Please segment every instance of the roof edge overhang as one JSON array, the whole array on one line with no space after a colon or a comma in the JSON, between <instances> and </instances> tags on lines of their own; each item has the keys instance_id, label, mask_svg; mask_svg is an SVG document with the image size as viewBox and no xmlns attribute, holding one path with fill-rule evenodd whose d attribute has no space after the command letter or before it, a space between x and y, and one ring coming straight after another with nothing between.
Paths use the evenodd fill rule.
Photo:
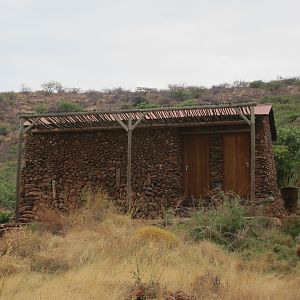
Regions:
<instances>
[{"instance_id":1,"label":"roof edge overhang","mask_svg":"<svg viewBox=\"0 0 300 300\"><path fill-rule=\"evenodd\" d=\"M276 131L273 112L272 105L258 105L254 102L240 102L230 103L226 103L181 107L163 107L148 109L110 110L98 110L78 112L58 112L38 114L34 113L20 113L19 118L23 120L24 124L29 130L32 128L36 131L50 131L55 132L76 129L88 130L103 129L113 129L120 128L120 122L127 122L129 118L138 123L143 119L139 126L144 127L176 127L193 126L202 126L216 124L224 125L235 124L239 122L251 123L247 121L253 106L255 115L264 115L269 117L270 127L272 135L272 140L276 140Z\"/></svg>"}]
</instances>

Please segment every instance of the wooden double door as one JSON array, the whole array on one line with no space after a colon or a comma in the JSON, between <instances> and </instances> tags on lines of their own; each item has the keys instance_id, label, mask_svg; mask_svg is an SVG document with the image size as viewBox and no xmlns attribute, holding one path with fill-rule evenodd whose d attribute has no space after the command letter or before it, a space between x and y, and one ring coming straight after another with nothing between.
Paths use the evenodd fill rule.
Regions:
<instances>
[{"instance_id":1,"label":"wooden double door","mask_svg":"<svg viewBox=\"0 0 300 300\"><path fill-rule=\"evenodd\" d=\"M250 190L250 138L249 133L245 132L239 133L227 133L223 135L223 165L220 170L220 173L223 173L223 187L224 191L232 191L243 197L248 197ZM195 198L197 199L206 194L210 189L210 173L209 166L210 164L209 135L185 135L183 141L183 158L184 188L184 193L185 199Z\"/></svg>"}]
</instances>

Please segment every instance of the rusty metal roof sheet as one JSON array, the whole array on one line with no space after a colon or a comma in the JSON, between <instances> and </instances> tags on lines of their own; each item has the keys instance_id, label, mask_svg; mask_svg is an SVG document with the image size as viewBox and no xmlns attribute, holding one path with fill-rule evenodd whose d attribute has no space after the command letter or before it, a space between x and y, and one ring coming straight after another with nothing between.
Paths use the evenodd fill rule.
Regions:
<instances>
[{"instance_id":1,"label":"rusty metal roof sheet","mask_svg":"<svg viewBox=\"0 0 300 300\"><path fill-rule=\"evenodd\" d=\"M269 115L272 108L272 105L270 104L260 104L256 106L255 107L254 112L255 110L255 115Z\"/></svg>"}]
</instances>

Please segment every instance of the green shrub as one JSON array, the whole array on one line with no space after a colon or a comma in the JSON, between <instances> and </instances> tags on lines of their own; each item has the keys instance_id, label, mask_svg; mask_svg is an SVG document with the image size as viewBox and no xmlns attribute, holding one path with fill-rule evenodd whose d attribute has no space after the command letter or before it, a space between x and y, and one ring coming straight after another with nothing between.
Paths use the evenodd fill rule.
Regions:
<instances>
[{"instance_id":1,"label":"green shrub","mask_svg":"<svg viewBox=\"0 0 300 300\"><path fill-rule=\"evenodd\" d=\"M75 103L67 100L61 100L57 105L57 110L60 112L76 112L83 111L83 109L80 104Z\"/></svg>"},{"instance_id":2,"label":"green shrub","mask_svg":"<svg viewBox=\"0 0 300 300\"><path fill-rule=\"evenodd\" d=\"M275 159L277 174L278 181L281 186L290 185L294 185L299 183L300 165L300 128L294 127L282 127L278 129L278 138L273 148L274 150Z\"/></svg>"},{"instance_id":3,"label":"green shrub","mask_svg":"<svg viewBox=\"0 0 300 300\"><path fill-rule=\"evenodd\" d=\"M300 86L300 79L296 79L293 83L293 85L298 86Z\"/></svg>"},{"instance_id":4,"label":"green shrub","mask_svg":"<svg viewBox=\"0 0 300 300\"><path fill-rule=\"evenodd\" d=\"M14 208L15 202L15 181L16 167L16 163L14 162L7 162L0 170L0 207L10 209Z\"/></svg>"},{"instance_id":5,"label":"green shrub","mask_svg":"<svg viewBox=\"0 0 300 300\"><path fill-rule=\"evenodd\" d=\"M219 244L224 245L229 249L233 250L236 246L236 240L239 234L244 228L246 224L245 213L245 209L240 203L239 198L235 198L231 199L226 197L223 205L220 206L216 209L211 209L205 212L201 211L194 214L191 219L186 225L188 229L188 235L194 240L201 240L206 239L211 240Z\"/></svg>"},{"instance_id":6,"label":"green shrub","mask_svg":"<svg viewBox=\"0 0 300 300\"><path fill-rule=\"evenodd\" d=\"M287 234L288 234L294 238L298 236L300 233L300 217L296 217L294 218L289 218L285 223L283 227L283 231Z\"/></svg>"},{"instance_id":7,"label":"green shrub","mask_svg":"<svg viewBox=\"0 0 300 300\"><path fill-rule=\"evenodd\" d=\"M170 83L169 88L169 95L173 98L180 101L185 101L185 100L198 98L203 95L204 91L205 93L205 88L200 86L186 86L182 84L177 84L171 85Z\"/></svg>"},{"instance_id":8,"label":"green shrub","mask_svg":"<svg viewBox=\"0 0 300 300\"><path fill-rule=\"evenodd\" d=\"M175 106L181 107L196 106L197 104L195 100L193 99L188 99L183 101L177 105Z\"/></svg>"},{"instance_id":9,"label":"green shrub","mask_svg":"<svg viewBox=\"0 0 300 300\"><path fill-rule=\"evenodd\" d=\"M17 97L17 94L15 92L11 91L12 92L4 92L0 93L0 102L7 102L5 103L10 104L14 103Z\"/></svg>"},{"instance_id":10,"label":"green shrub","mask_svg":"<svg viewBox=\"0 0 300 300\"><path fill-rule=\"evenodd\" d=\"M48 112L48 108L46 104L44 103L40 103L36 105L35 110L36 112L41 114L44 113Z\"/></svg>"},{"instance_id":11,"label":"green shrub","mask_svg":"<svg viewBox=\"0 0 300 300\"><path fill-rule=\"evenodd\" d=\"M249 83L249 87L252 88L264 88L266 84L266 83L261 80L255 80L257 81L253 81Z\"/></svg>"},{"instance_id":12,"label":"green shrub","mask_svg":"<svg viewBox=\"0 0 300 300\"><path fill-rule=\"evenodd\" d=\"M146 102L141 102L137 104L134 108L139 109L146 109L157 108L161 106L158 104Z\"/></svg>"},{"instance_id":13,"label":"green shrub","mask_svg":"<svg viewBox=\"0 0 300 300\"><path fill-rule=\"evenodd\" d=\"M0 224L7 223L12 215L12 213L8 211L0 211Z\"/></svg>"},{"instance_id":14,"label":"green shrub","mask_svg":"<svg viewBox=\"0 0 300 300\"><path fill-rule=\"evenodd\" d=\"M279 80L272 80L274 81L267 82L265 86L265 88L271 91L275 91L285 86L284 82Z\"/></svg>"},{"instance_id":15,"label":"green shrub","mask_svg":"<svg viewBox=\"0 0 300 300\"><path fill-rule=\"evenodd\" d=\"M191 219L182 224L177 225L176 229L183 230L193 241L206 240L210 240L224 247L228 250L237 252L243 259L250 260L253 258L257 258L270 252L272 256L279 261L283 261L281 268L283 265L288 268L294 267L298 260L295 250L296 243L292 237L299 233L300 227L300 221L292 226L285 225L284 230L275 227L271 228L269 218L255 217L246 217L246 213L244 208L240 203L239 198L229 198L225 195L224 204L215 209L211 209L207 211L201 211L194 214ZM276 267L271 265L270 270Z\"/></svg>"}]
</instances>

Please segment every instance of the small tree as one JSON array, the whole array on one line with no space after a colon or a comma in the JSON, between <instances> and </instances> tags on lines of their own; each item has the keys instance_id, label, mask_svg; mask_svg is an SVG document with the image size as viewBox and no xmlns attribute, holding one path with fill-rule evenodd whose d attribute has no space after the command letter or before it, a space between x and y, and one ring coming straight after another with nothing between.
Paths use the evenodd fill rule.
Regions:
<instances>
[{"instance_id":1,"label":"small tree","mask_svg":"<svg viewBox=\"0 0 300 300\"><path fill-rule=\"evenodd\" d=\"M51 94L55 92L60 93L64 91L64 89L62 83L55 81L48 81L50 82L45 82L41 84L41 87L45 94L47 95Z\"/></svg>"}]
</instances>

